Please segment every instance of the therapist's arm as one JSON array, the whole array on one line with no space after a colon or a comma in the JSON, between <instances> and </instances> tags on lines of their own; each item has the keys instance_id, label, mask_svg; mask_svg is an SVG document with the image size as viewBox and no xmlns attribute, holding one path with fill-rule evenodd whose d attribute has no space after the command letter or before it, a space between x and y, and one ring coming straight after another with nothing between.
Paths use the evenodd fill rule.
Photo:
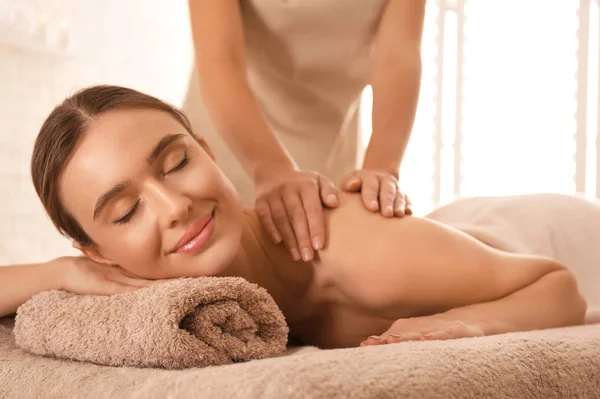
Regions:
<instances>
[{"instance_id":1,"label":"therapist's arm","mask_svg":"<svg viewBox=\"0 0 600 399\"><path fill-rule=\"evenodd\" d=\"M189 7L197 65L203 99L213 124L256 185L256 209L262 224L276 243L283 241L294 260L312 261L315 251L325 246L325 230L322 206L337 207L337 190L332 181L316 172L299 170L295 162L268 126L257 101L248 83L242 17L238 0L189 0Z\"/></svg>"},{"instance_id":2,"label":"therapist's arm","mask_svg":"<svg viewBox=\"0 0 600 399\"><path fill-rule=\"evenodd\" d=\"M189 7L197 67L204 101L213 123L246 171L256 181L264 173L271 169L278 170L294 169L294 162L268 126L246 78L246 59L242 20L238 0L189 0Z\"/></svg>"},{"instance_id":3,"label":"therapist's arm","mask_svg":"<svg viewBox=\"0 0 600 399\"><path fill-rule=\"evenodd\" d=\"M377 34L373 62L370 77L370 82L373 92L372 135L365 154L363 169L385 171L398 178L400 166L409 140L415 117L419 95L422 65L421 60L421 46L426 0L387 0Z\"/></svg>"}]
</instances>

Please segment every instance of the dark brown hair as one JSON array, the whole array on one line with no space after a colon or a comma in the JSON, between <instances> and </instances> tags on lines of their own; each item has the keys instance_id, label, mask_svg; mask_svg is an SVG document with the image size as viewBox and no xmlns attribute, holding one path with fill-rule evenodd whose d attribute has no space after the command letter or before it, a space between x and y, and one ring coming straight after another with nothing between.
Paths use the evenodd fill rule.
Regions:
<instances>
[{"instance_id":1,"label":"dark brown hair","mask_svg":"<svg viewBox=\"0 0 600 399\"><path fill-rule=\"evenodd\" d=\"M118 109L154 109L168 113L173 117L195 138L190 122L184 114L177 108L152 96L125 87L105 85L98 85L81 90L66 99L52 111L43 124L36 139L31 160L31 176L37 194L50 218L60 233L67 237L78 241L81 245L86 246L93 244L92 240L83 230L77 221L63 206L59 193L59 179L66 165L90 122L103 113Z\"/></svg>"}]
</instances>

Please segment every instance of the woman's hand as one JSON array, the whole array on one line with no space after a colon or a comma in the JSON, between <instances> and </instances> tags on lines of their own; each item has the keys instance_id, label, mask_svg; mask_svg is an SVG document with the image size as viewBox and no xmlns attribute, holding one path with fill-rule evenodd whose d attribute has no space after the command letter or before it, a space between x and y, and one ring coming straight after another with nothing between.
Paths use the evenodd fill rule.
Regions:
<instances>
[{"instance_id":1,"label":"woman's hand","mask_svg":"<svg viewBox=\"0 0 600 399\"><path fill-rule=\"evenodd\" d=\"M485 335L482 329L475 325L466 323L460 320L441 314L437 314L429 316L400 319L394 322L390 328L380 336L371 336L361 343L360 346L378 345L396 343L408 341L441 340L483 336Z\"/></svg>"},{"instance_id":2,"label":"woman's hand","mask_svg":"<svg viewBox=\"0 0 600 399\"><path fill-rule=\"evenodd\" d=\"M271 236L275 243L283 242L294 260L311 261L314 257L314 252L324 247L325 243L325 225L323 211L323 204L329 207L335 207L338 203L336 187L331 180L315 172L291 170L271 175L257 182L256 210L264 227Z\"/></svg>"},{"instance_id":3,"label":"woman's hand","mask_svg":"<svg viewBox=\"0 0 600 399\"><path fill-rule=\"evenodd\" d=\"M412 214L411 203L407 196L401 191L398 185L398 179L393 175L387 172L372 170L359 169L351 173L344 177L341 183L342 189L349 192L356 192L361 191L363 201L366 208L374 212L380 211L383 216L390 217L401 217Z\"/></svg>"},{"instance_id":4,"label":"woman's hand","mask_svg":"<svg viewBox=\"0 0 600 399\"><path fill-rule=\"evenodd\" d=\"M51 261L57 265L60 272L60 289L77 294L100 295L111 295L119 293L134 291L140 288L146 287L163 282L165 280L149 280L138 277L118 266L109 265L97 263L86 257L64 257Z\"/></svg>"}]
</instances>

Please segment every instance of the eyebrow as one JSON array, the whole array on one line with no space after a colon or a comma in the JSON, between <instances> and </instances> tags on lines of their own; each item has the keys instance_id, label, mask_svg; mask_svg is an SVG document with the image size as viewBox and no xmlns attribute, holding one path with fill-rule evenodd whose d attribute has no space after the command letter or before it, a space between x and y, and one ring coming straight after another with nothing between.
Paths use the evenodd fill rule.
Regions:
<instances>
[{"instance_id":1,"label":"eyebrow","mask_svg":"<svg viewBox=\"0 0 600 399\"><path fill-rule=\"evenodd\" d=\"M132 182L128 181L125 181L118 184L101 196L97 201L94 208L93 220L96 220L99 215L109 202L123 191ZM160 140L146 159L148 164L152 164L171 143L184 137L184 134L170 134L165 136Z\"/></svg>"},{"instance_id":2,"label":"eyebrow","mask_svg":"<svg viewBox=\"0 0 600 399\"><path fill-rule=\"evenodd\" d=\"M165 136L160 140L151 153L147 158L147 163L152 164L160 155L171 143L184 137L185 137L185 134L170 134Z\"/></svg>"}]
</instances>

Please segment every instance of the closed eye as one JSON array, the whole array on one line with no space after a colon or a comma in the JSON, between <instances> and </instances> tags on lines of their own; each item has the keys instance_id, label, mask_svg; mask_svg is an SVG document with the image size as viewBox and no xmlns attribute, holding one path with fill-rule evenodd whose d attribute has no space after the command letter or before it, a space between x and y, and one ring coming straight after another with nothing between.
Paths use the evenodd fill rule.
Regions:
<instances>
[{"instance_id":1,"label":"closed eye","mask_svg":"<svg viewBox=\"0 0 600 399\"><path fill-rule=\"evenodd\" d=\"M125 224L129 222L135 214L140 202L139 198L130 211L122 217L114 221L113 223L121 225L121 224ZM189 159L186 153L183 160L176 166L164 174L170 174L178 171L184 168L188 163Z\"/></svg>"},{"instance_id":2,"label":"closed eye","mask_svg":"<svg viewBox=\"0 0 600 399\"><path fill-rule=\"evenodd\" d=\"M183 160L176 166L164 174L166 174L166 175L180 170L186 166L188 164L189 160L187 154L185 154Z\"/></svg>"},{"instance_id":3,"label":"closed eye","mask_svg":"<svg viewBox=\"0 0 600 399\"><path fill-rule=\"evenodd\" d=\"M138 199L130 211L125 215L117 220L116 220L112 223L119 224L124 224L129 222L134 215L139 205L140 201L139 199Z\"/></svg>"}]
</instances>

